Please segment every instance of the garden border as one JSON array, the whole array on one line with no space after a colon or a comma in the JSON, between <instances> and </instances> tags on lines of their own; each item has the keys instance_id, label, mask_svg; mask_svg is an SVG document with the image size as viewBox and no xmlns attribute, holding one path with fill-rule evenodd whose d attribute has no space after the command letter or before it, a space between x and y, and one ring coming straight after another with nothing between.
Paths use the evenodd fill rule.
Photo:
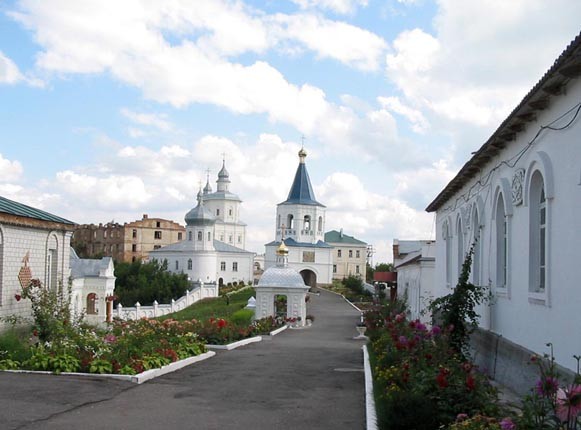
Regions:
<instances>
[{"instance_id":1,"label":"garden border","mask_svg":"<svg viewBox=\"0 0 581 430\"><path fill-rule=\"evenodd\" d=\"M262 341L262 336L256 336L254 337L248 338L228 344L224 345L216 345L206 344L206 348L210 349L221 350L231 350L249 344Z\"/></svg>"},{"instance_id":2,"label":"garden border","mask_svg":"<svg viewBox=\"0 0 581 430\"><path fill-rule=\"evenodd\" d=\"M204 353L174 362L162 367L148 370L136 375L108 374L87 373L73 372L65 372L57 373L49 371L17 370L2 370L2 372L41 374L55 375L78 376L93 378L98 378L115 379L140 384L155 378L178 370L189 365L205 360L214 356L217 353L213 351L209 351Z\"/></svg>"},{"instance_id":3,"label":"garden border","mask_svg":"<svg viewBox=\"0 0 581 430\"><path fill-rule=\"evenodd\" d=\"M278 328L274 330L269 333L270 336L274 336L284 331L290 327L287 325L283 325L283 326Z\"/></svg>"},{"instance_id":4,"label":"garden border","mask_svg":"<svg viewBox=\"0 0 581 430\"><path fill-rule=\"evenodd\" d=\"M373 387L373 380L367 347L367 345L362 346L364 366L365 384L365 392L366 414L366 430L378 430Z\"/></svg>"}]
</instances>

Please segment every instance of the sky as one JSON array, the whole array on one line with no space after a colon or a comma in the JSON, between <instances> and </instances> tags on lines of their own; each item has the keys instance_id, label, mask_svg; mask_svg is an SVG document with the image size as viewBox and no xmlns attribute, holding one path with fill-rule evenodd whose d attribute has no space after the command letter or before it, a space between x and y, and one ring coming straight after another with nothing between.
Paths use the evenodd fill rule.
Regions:
<instances>
[{"instance_id":1,"label":"sky","mask_svg":"<svg viewBox=\"0 0 581 430\"><path fill-rule=\"evenodd\" d=\"M295 0L236 1L220 0L0 0L0 195L42 209L78 223L131 222L146 214L183 223L184 214L195 205L200 182L204 186L208 169L213 190L224 154L233 192L243 200L241 219L247 223L247 249L263 254L264 244L274 239L276 204L286 199L298 162L297 154L304 140L307 166L317 200L327 206L326 230L339 229L374 246L373 264L392 261L392 239L434 239L434 216L424 209L506 117L580 31L581 2L577 0Z\"/></svg>"}]
</instances>

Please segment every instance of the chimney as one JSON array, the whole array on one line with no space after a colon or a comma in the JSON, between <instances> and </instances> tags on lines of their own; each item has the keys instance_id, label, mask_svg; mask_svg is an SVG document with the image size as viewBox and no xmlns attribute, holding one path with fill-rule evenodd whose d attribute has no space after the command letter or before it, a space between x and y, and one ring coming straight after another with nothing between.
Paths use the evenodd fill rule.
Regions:
<instances>
[{"instance_id":1,"label":"chimney","mask_svg":"<svg viewBox=\"0 0 581 430\"><path fill-rule=\"evenodd\" d=\"M143 220L148 219L148 214L143 214L143 219L145 219Z\"/></svg>"},{"instance_id":2,"label":"chimney","mask_svg":"<svg viewBox=\"0 0 581 430\"><path fill-rule=\"evenodd\" d=\"M393 242L392 250L393 252L393 259L399 259L399 243L397 239L394 239Z\"/></svg>"}]
</instances>

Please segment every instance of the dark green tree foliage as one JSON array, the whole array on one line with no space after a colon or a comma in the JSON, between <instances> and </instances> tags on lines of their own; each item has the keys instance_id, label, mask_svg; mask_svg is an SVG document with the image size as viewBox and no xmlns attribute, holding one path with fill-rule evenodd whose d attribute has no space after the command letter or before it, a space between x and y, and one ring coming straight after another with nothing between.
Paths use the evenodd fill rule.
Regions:
<instances>
[{"instance_id":1,"label":"dark green tree foliage","mask_svg":"<svg viewBox=\"0 0 581 430\"><path fill-rule=\"evenodd\" d=\"M137 301L142 305L152 305L155 300L159 303L169 303L173 299L177 299L184 295L189 285L186 274L174 274L167 271L167 261L160 264L155 260L148 263L142 263L138 261L131 263L117 263L115 267L116 284L115 291L117 298L116 302L120 303L124 306L134 306Z\"/></svg>"},{"instance_id":2,"label":"dark green tree foliage","mask_svg":"<svg viewBox=\"0 0 581 430\"><path fill-rule=\"evenodd\" d=\"M439 317L444 328L451 328L450 339L450 346L459 353L468 357L469 339L470 335L477 326L479 315L475 310L476 306L485 302L488 298L485 287L475 285L469 282L469 278L472 264L472 258L474 251L474 243L467 254L462 266L462 270L455 288L452 293L434 300L430 306L433 315Z\"/></svg>"},{"instance_id":3,"label":"dark green tree foliage","mask_svg":"<svg viewBox=\"0 0 581 430\"><path fill-rule=\"evenodd\" d=\"M374 271L377 272L392 272L393 270L393 264L389 263L380 263L376 264Z\"/></svg>"}]
</instances>

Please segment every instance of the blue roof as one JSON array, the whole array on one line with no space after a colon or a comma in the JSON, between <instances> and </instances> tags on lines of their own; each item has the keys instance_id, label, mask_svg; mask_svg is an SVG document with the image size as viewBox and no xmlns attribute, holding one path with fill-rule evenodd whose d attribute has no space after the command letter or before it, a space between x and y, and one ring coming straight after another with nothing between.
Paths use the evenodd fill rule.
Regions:
<instances>
[{"instance_id":1,"label":"blue roof","mask_svg":"<svg viewBox=\"0 0 581 430\"><path fill-rule=\"evenodd\" d=\"M0 196L0 213L5 213L13 215L36 219L44 221L54 222L58 223L74 225L75 223L71 221L38 209L13 201Z\"/></svg>"},{"instance_id":2,"label":"blue roof","mask_svg":"<svg viewBox=\"0 0 581 430\"><path fill-rule=\"evenodd\" d=\"M284 241L285 245L289 247L299 247L322 248L332 248L334 247L320 240L316 243L298 242L292 238L285 238ZM272 241L264 246L271 246L276 245L277 247L281 243L277 241Z\"/></svg>"},{"instance_id":3,"label":"blue roof","mask_svg":"<svg viewBox=\"0 0 581 430\"><path fill-rule=\"evenodd\" d=\"M315 197L305 163L301 161L297 169L294 180L287 198L287 200L279 204L297 204L314 205L324 207L326 207L314 199Z\"/></svg>"}]
</instances>

